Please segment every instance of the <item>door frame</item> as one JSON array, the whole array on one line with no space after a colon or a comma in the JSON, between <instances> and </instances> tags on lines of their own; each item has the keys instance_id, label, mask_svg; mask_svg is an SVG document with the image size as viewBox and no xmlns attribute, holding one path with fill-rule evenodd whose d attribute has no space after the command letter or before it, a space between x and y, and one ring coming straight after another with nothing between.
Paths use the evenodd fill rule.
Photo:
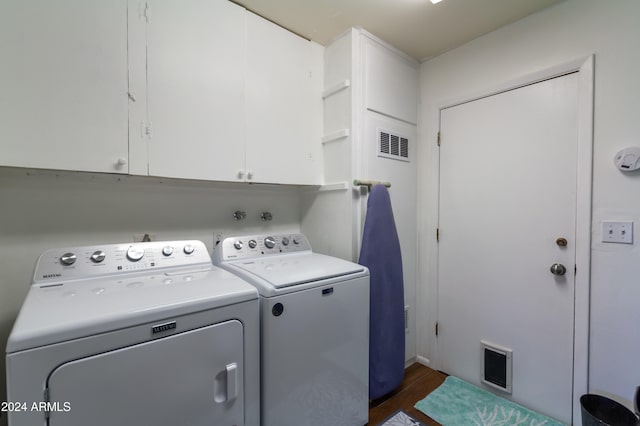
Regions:
<instances>
[{"instance_id":1,"label":"door frame","mask_svg":"<svg viewBox=\"0 0 640 426\"><path fill-rule=\"evenodd\" d=\"M579 397L588 392L590 291L591 257L592 180L593 168L594 55L582 57L522 76L490 88L442 103L438 108L439 132L440 128L442 110L512 90L571 73L578 72L578 127L577 160L576 227L576 257L575 262L577 269L575 276L574 309L573 374L573 391L572 418L574 422L580 419L580 410ZM437 203L434 209L439 224L440 152L438 148L437 193ZM436 245L436 287L434 295L437 299L439 284L437 270L439 263L439 249ZM436 338L434 355L440 363ZM436 322L438 317L438 304L436 300Z\"/></svg>"}]
</instances>

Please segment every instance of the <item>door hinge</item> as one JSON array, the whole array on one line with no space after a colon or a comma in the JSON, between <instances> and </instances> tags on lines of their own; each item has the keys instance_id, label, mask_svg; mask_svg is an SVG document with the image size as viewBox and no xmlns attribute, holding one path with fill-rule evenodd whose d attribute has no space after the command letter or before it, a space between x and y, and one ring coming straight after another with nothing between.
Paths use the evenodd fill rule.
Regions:
<instances>
[{"instance_id":1,"label":"door hinge","mask_svg":"<svg viewBox=\"0 0 640 426\"><path fill-rule=\"evenodd\" d=\"M437 228L436 231L436 241L439 242L439 228Z\"/></svg>"},{"instance_id":2,"label":"door hinge","mask_svg":"<svg viewBox=\"0 0 640 426\"><path fill-rule=\"evenodd\" d=\"M441 135L440 131L438 131L437 136L437 146L440 146L441 144Z\"/></svg>"},{"instance_id":3,"label":"door hinge","mask_svg":"<svg viewBox=\"0 0 640 426\"><path fill-rule=\"evenodd\" d=\"M435 336L437 337L439 333L439 324L437 321L435 324Z\"/></svg>"},{"instance_id":4,"label":"door hinge","mask_svg":"<svg viewBox=\"0 0 640 426\"><path fill-rule=\"evenodd\" d=\"M574 264L574 275L577 275L577 266L578 265Z\"/></svg>"}]
</instances>

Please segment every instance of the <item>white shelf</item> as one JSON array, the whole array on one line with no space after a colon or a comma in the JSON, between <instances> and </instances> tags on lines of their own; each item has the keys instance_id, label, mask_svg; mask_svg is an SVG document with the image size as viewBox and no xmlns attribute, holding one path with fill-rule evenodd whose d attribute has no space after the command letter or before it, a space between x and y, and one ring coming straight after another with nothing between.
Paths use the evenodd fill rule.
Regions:
<instances>
[{"instance_id":1,"label":"white shelf","mask_svg":"<svg viewBox=\"0 0 640 426\"><path fill-rule=\"evenodd\" d=\"M325 135L322 139L322 144L327 143L335 141L346 138L351 135L350 134L350 129L344 129Z\"/></svg>"}]
</instances>

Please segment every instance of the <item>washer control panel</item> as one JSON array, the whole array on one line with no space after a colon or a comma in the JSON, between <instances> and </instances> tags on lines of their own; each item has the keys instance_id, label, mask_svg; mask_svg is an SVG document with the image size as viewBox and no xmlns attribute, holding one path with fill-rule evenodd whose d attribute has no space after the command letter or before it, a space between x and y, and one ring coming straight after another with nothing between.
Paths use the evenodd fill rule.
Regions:
<instances>
[{"instance_id":1,"label":"washer control panel","mask_svg":"<svg viewBox=\"0 0 640 426\"><path fill-rule=\"evenodd\" d=\"M205 245L201 241L191 240L189 241L174 241L116 244L108 244L100 246L87 246L52 249L45 251L38 260L34 277L35 283L95 277L106 275L153 270L169 267L191 266L196 265L211 266L211 260Z\"/></svg>"},{"instance_id":2,"label":"washer control panel","mask_svg":"<svg viewBox=\"0 0 640 426\"><path fill-rule=\"evenodd\" d=\"M266 256L298 252L311 251L311 247L306 237L302 234L276 234L272 235L252 236L227 237L214 249L214 257L219 261L255 258Z\"/></svg>"}]
</instances>

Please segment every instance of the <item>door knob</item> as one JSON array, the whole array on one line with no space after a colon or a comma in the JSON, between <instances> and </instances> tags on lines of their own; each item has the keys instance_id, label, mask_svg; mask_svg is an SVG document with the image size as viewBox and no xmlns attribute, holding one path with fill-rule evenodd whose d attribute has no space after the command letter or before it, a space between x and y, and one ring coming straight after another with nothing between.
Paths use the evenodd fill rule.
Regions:
<instances>
[{"instance_id":1,"label":"door knob","mask_svg":"<svg viewBox=\"0 0 640 426\"><path fill-rule=\"evenodd\" d=\"M566 267L563 265L559 263L555 263L550 267L550 271L552 274L560 276L565 275L566 271Z\"/></svg>"}]
</instances>

